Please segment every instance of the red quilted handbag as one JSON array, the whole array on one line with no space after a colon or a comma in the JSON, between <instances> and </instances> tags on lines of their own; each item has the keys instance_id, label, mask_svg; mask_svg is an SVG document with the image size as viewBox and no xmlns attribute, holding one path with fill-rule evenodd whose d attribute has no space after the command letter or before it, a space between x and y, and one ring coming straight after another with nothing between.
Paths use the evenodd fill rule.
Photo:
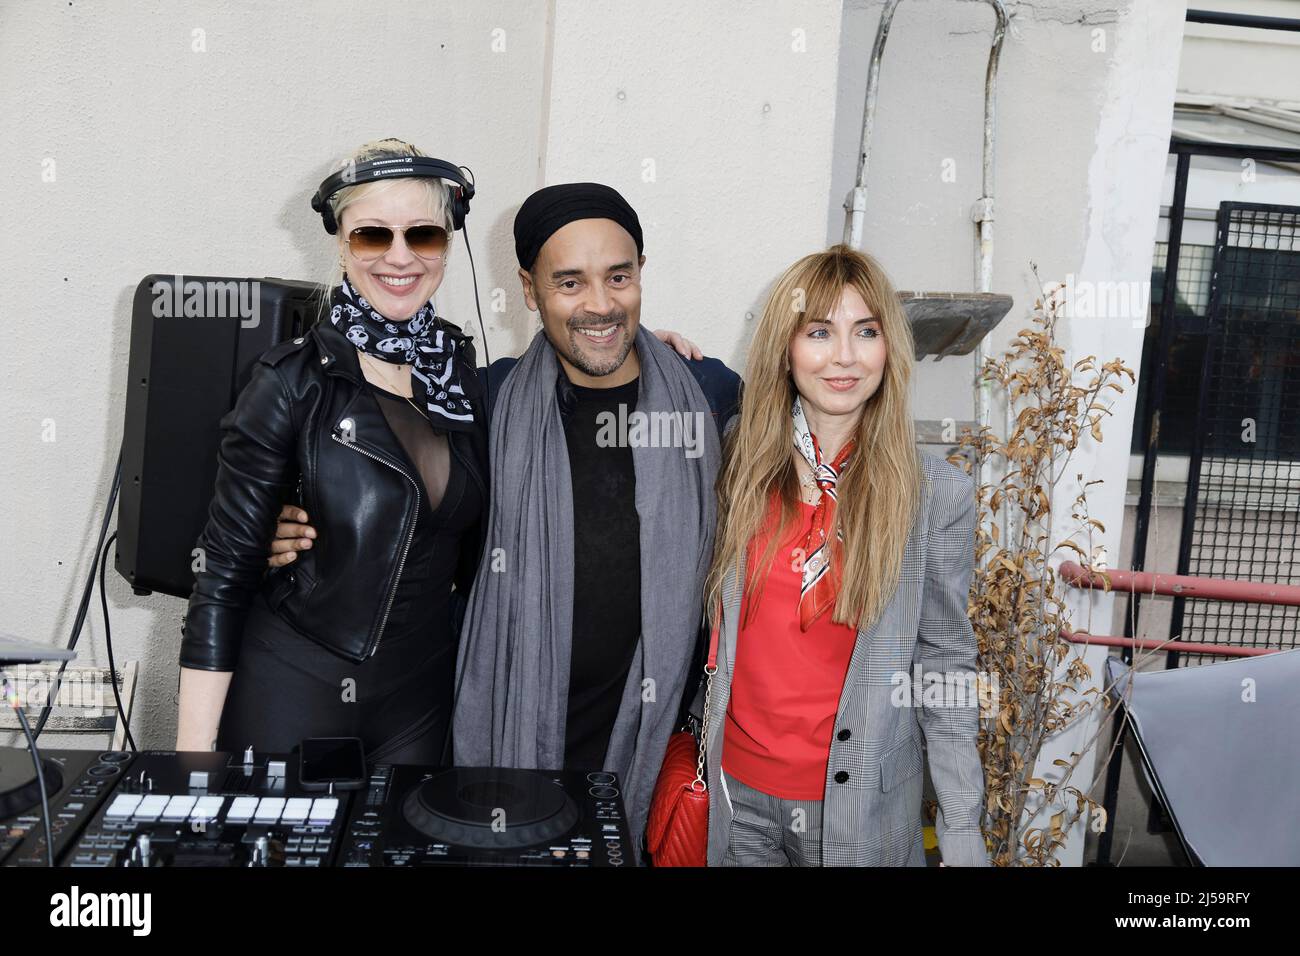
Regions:
<instances>
[{"instance_id":1,"label":"red quilted handbag","mask_svg":"<svg viewBox=\"0 0 1300 956\"><path fill-rule=\"evenodd\" d=\"M647 848L654 867L705 867L707 862L709 794L705 772L712 679L716 671L718 628L716 623L711 633L708 657L705 669L706 683L700 739L687 731L674 733L670 738L653 794L647 822Z\"/></svg>"}]
</instances>

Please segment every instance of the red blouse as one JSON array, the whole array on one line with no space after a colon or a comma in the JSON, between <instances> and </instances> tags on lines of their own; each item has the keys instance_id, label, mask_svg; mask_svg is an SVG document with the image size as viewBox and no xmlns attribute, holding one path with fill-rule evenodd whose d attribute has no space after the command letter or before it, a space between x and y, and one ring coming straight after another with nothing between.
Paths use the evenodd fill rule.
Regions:
<instances>
[{"instance_id":1,"label":"red blouse","mask_svg":"<svg viewBox=\"0 0 1300 956\"><path fill-rule=\"evenodd\" d=\"M856 641L856 628L832 622L828 611L805 632L800 631L798 606L802 573L792 569L792 550L800 545L810 530L814 506L803 503L786 539L778 547L750 620L745 624L746 601L742 601L731 692L726 715L723 754L723 770L749 786L782 799L823 800L830 744L844 681ZM750 543L746 567L751 568L760 560L779 521L779 499L773 499L765 527Z\"/></svg>"}]
</instances>

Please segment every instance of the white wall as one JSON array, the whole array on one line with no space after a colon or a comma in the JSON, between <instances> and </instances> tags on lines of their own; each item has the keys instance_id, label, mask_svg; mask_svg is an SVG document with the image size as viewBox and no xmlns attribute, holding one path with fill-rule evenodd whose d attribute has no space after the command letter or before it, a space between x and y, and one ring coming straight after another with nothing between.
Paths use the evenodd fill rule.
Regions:
<instances>
[{"instance_id":1,"label":"white wall","mask_svg":"<svg viewBox=\"0 0 1300 956\"><path fill-rule=\"evenodd\" d=\"M40 226L0 237L6 261L27 266L12 288L14 317L54 312L77 331L76 359L45 348L26 322L1 360L0 382L14 440L4 466L13 493L3 506L0 629L38 640L65 640L120 439L130 295L137 280L150 271L323 277L332 253L306 202L331 161L361 141L394 134L475 170L480 190L470 221L493 354L522 351L536 325L518 293L510 225L521 199L542 184L595 178L620 188L639 212L646 232L645 318L650 327L676 327L739 370L752 322L771 283L790 261L841 237L843 196L852 182L877 2L630 2L368 3L326 0L301 20L300 8L247 2L189 4L33 3L0 7L0 112L8 137L0 167L11 184L12 220ZM991 341L998 349L1015 334L1032 298L1031 260L1045 278L1147 279L1184 10L1179 0L1083 0L1073 3L1014 4L999 80L996 289L1014 295L1016 308ZM961 290L974 287L971 204L978 194L982 87L991 13L980 4L917 0L901 5L884 63L866 240L904 288ZM110 573L116 653L145 661L138 735L145 745L167 746L173 736L180 599L136 597ZM917 417L970 419L970 358L923 364L916 389ZM1121 405L1101 447L1080 469L1108 481L1094 497L1094 511L1121 514L1131 409ZM1068 329L1069 348L1138 363L1142 329L1120 319ZM460 252L438 305L468 326L473 315L467 263ZM92 620L80 646L102 661L103 628ZM194 28L206 30L207 53L190 50ZM957 162L957 182L940 182L941 162ZM41 422L57 422L57 441L41 442ZM506 312L489 310L494 289L505 290ZM56 182L40 179L45 158L56 160Z\"/></svg>"},{"instance_id":2,"label":"white wall","mask_svg":"<svg viewBox=\"0 0 1300 956\"><path fill-rule=\"evenodd\" d=\"M1300 103L1300 69L1300 32L1234 27L1196 23L1187 23L1177 89L1183 92L1238 96ZM1300 19L1300 6L1292 0L1198 0L1192 8L1229 13Z\"/></svg>"}]
</instances>

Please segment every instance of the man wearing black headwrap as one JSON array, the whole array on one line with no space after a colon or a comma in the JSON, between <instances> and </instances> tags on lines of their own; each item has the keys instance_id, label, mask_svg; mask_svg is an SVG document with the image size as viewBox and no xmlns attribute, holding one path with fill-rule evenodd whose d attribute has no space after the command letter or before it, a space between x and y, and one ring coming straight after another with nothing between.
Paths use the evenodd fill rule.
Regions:
<instances>
[{"instance_id":1,"label":"man wearing black headwrap","mask_svg":"<svg viewBox=\"0 0 1300 956\"><path fill-rule=\"evenodd\" d=\"M636 212L617 191L607 185L596 183L571 183L545 187L531 194L518 210L514 223L514 232L516 253L522 270L531 271L546 240L559 229L570 222L581 219L607 218L621 226L633 239L639 257L643 249L643 235Z\"/></svg>"},{"instance_id":2,"label":"man wearing black headwrap","mask_svg":"<svg viewBox=\"0 0 1300 956\"><path fill-rule=\"evenodd\" d=\"M544 329L573 383L598 388L611 388L636 378L638 364L631 347L637 328L635 316L630 327L618 288L610 289L611 309L606 313L558 314L570 311L565 301L580 280L573 273L575 235L590 245L594 233L602 245L594 254L610 250L605 259L624 259L618 262L600 260L600 264L627 275L616 282L627 283L625 289L639 288L640 267L644 263L642 230L635 212L616 190L598 183L578 183L550 186L533 193L522 205L515 218L514 233L519 273L530 308L541 309ZM635 245L636 257L624 257L615 251L629 236ZM539 256L548 242L547 261L537 270ZM572 222L582 225L566 230ZM608 342L598 336L612 335ZM566 268L551 269L558 263Z\"/></svg>"},{"instance_id":3,"label":"man wearing black headwrap","mask_svg":"<svg viewBox=\"0 0 1300 956\"><path fill-rule=\"evenodd\" d=\"M516 215L514 235L527 306L540 312L543 327L521 359L493 363L492 500L486 555L472 592L460 649L454 731L456 764L614 771L619 774L637 857L654 783L683 698L695 687L702 582L711 556L720 428L738 401L739 377L715 359L687 362L640 328L643 237L638 217L618 191L597 183L550 186L529 196ZM637 416L680 425L675 441L654 447L622 425Z\"/></svg>"}]
</instances>

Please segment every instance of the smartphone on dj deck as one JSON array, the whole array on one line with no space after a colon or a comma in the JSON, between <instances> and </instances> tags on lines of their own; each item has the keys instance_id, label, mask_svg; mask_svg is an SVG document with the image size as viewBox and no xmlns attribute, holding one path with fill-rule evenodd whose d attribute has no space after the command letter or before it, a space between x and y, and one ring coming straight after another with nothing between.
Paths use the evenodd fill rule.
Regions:
<instances>
[{"instance_id":1,"label":"smartphone on dj deck","mask_svg":"<svg viewBox=\"0 0 1300 956\"><path fill-rule=\"evenodd\" d=\"M332 786L334 790L351 790L363 788L366 778L366 770L363 744L360 738L353 737L305 738L300 745L299 782L305 791L326 791Z\"/></svg>"}]
</instances>

